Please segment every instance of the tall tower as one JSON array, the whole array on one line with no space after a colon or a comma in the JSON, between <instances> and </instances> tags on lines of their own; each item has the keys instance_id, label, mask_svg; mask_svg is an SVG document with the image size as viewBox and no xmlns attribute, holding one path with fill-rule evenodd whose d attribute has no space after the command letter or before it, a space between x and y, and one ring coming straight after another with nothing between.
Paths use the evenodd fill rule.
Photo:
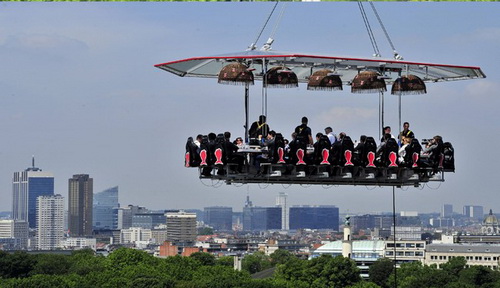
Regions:
<instances>
[{"instance_id":1,"label":"tall tower","mask_svg":"<svg viewBox=\"0 0 500 288\"><path fill-rule=\"evenodd\" d=\"M93 193L93 179L87 174L78 174L69 179L68 204L68 210L69 216L68 223L70 236L92 236L92 223Z\"/></svg>"},{"instance_id":2,"label":"tall tower","mask_svg":"<svg viewBox=\"0 0 500 288\"><path fill-rule=\"evenodd\" d=\"M32 161L32 166L21 172L14 172L13 181L13 191L12 214L13 219L27 221L29 225L29 228L36 228L36 212L37 196L49 196L54 195L54 175L50 172L44 172L35 166L35 161L33 156Z\"/></svg>"},{"instance_id":3,"label":"tall tower","mask_svg":"<svg viewBox=\"0 0 500 288\"><path fill-rule=\"evenodd\" d=\"M94 230L116 229L118 226L118 211L119 207L118 198L118 191L119 193L118 185L98 193L95 193L93 197L93 224Z\"/></svg>"},{"instance_id":4,"label":"tall tower","mask_svg":"<svg viewBox=\"0 0 500 288\"><path fill-rule=\"evenodd\" d=\"M276 205L280 207L281 207L282 225L281 230L289 230L289 209L287 201L287 196L289 195L283 192L280 192L278 196L276 198Z\"/></svg>"},{"instance_id":5,"label":"tall tower","mask_svg":"<svg viewBox=\"0 0 500 288\"><path fill-rule=\"evenodd\" d=\"M346 216L344 223L344 232L342 244L342 256L347 258L351 258L352 254L352 240L351 236L350 217Z\"/></svg>"},{"instance_id":6,"label":"tall tower","mask_svg":"<svg viewBox=\"0 0 500 288\"><path fill-rule=\"evenodd\" d=\"M453 205L449 204L443 204L441 213L441 217L443 218L447 218L452 217L453 213Z\"/></svg>"},{"instance_id":7,"label":"tall tower","mask_svg":"<svg viewBox=\"0 0 500 288\"><path fill-rule=\"evenodd\" d=\"M37 198L37 248L40 250L52 250L59 247L60 243L64 236L64 207L63 198L60 194L52 196L41 196Z\"/></svg>"}]
</instances>

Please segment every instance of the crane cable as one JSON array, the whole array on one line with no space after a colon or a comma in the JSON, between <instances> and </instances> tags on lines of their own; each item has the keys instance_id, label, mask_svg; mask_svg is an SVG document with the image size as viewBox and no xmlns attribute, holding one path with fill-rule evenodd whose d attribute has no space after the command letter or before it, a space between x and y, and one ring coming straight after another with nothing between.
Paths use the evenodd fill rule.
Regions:
<instances>
[{"instance_id":1,"label":"crane cable","mask_svg":"<svg viewBox=\"0 0 500 288\"><path fill-rule=\"evenodd\" d=\"M256 48L256 44L259 40L270 19L276 8L278 4L278 1L276 1L276 2L268 17L265 22L256 39L248 48L248 50L255 50Z\"/></svg>"},{"instance_id":2,"label":"crane cable","mask_svg":"<svg viewBox=\"0 0 500 288\"><path fill-rule=\"evenodd\" d=\"M369 1L369 2L376 17L387 39L392 49L394 54L394 58L398 60L403 60L403 57L399 55L385 27L376 9L372 1Z\"/></svg>"},{"instance_id":3,"label":"crane cable","mask_svg":"<svg viewBox=\"0 0 500 288\"><path fill-rule=\"evenodd\" d=\"M381 57L381 55L370 25L364 9L363 5L361 1L358 1L358 5L367 31L369 37L373 48L374 50L374 57Z\"/></svg>"}]
</instances>

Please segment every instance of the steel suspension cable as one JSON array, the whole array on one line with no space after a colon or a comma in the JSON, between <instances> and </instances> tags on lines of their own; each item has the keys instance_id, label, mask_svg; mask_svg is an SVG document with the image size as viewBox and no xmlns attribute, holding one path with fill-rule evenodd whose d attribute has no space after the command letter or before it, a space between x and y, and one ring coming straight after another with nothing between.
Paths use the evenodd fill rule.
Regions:
<instances>
[{"instance_id":1,"label":"steel suspension cable","mask_svg":"<svg viewBox=\"0 0 500 288\"><path fill-rule=\"evenodd\" d=\"M374 36L370 25L364 9L363 5L361 1L358 1L358 5L367 31L369 37L375 54L374 56L379 57L381 56L380 53L379 49Z\"/></svg>"},{"instance_id":2,"label":"steel suspension cable","mask_svg":"<svg viewBox=\"0 0 500 288\"><path fill-rule=\"evenodd\" d=\"M404 59L398 54L388 33L377 11L372 1L369 1L369 2L376 17L387 39L393 51L395 59L401 60Z\"/></svg>"},{"instance_id":3,"label":"steel suspension cable","mask_svg":"<svg viewBox=\"0 0 500 288\"><path fill-rule=\"evenodd\" d=\"M278 2L277 0L273 8L265 22L264 25L260 31L255 41L256 42L253 42L249 48L249 50L255 50L256 46L257 43L261 36L269 21L276 8L278 4Z\"/></svg>"}]
</instances>

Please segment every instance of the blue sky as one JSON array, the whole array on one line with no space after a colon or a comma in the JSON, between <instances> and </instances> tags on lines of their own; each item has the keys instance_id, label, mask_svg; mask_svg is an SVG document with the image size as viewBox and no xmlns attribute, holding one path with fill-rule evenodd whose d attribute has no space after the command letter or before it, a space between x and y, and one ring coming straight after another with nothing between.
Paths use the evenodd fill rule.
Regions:
<instances>
[{"instance_id":1,"label":"blue sky","mask_svg":"<svg viewBox=\"0 0 500 288\"><path fill-rule=\"evenodd\" d=\"M278 192L288 192L290 204L338 205L341 212L365 212L388 211L392 209L390 188L343 187L261 186L257 185L208 187L198 180L196 170L183 168L183 155L186 138L201 133L231 131L234 136L243 136L243 89L238 86L218 85L214 79L181 78L153 67L154 64L191 57L212 55L244 50L254 41L274 3L29 3L1 2L0 7L0 132L2 143L0 150L0 211L11 209L11 180L13 173L31 166L31 156L35 154L37 167L55 173L56 193L67 196L67 181L73 174L86 173L94 177L94 192L118 185L120 189L120 203L142 205L152 209L173 208L200 208L216 205L226 205L240 211L248 192L256 206L273 206ZM446 176L446 182L421 188L397 189L397 210L439 211L442 204L449 203L460 213L463 205L474 204L500 212L497 181L499 150L494 148L500 140L498 117L500 82L499 70L500 32L499 3L377 2L376 7L397 50L406 60L482 67L486 79L429 84L425 95L403 97L403 121L409 121L417 138L429 138L439 133L456 147L457 172ZM371 57L373 52L356 2L334 3L288 3L275 36L274 50L336 55ZM313 133L322 132L324 127L332 126L337 133L343 131L357 139L361 134L378 135L378 97L373 94L351 94L346 86L343 92L310 92L302 84L298 89L269 89L268 121L272 129L289 135L303 116L308 116ZM391 50L369 6L365 6L383 57L391 57ZM397 98L386 95L386 123L398 128ZM251 119L257 118L261 110L259 83L251 88ZM270 34L277 18L272 18L258 44L259 48Z\"/></svg>"}]
</instances>

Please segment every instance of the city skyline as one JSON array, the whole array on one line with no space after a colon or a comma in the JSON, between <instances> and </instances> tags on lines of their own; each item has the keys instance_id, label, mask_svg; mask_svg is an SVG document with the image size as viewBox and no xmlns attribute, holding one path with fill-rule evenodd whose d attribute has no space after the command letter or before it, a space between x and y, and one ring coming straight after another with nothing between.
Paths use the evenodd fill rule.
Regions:
<instances>
[{"instance_id":1,"label":"city skyline","mask_svg":"<svg viewBox=\"0 0 500 288\"><path fill-rule=\"evenodd\" d=\"M7 141L0 153L0 192L2 196L0 211L10 210L12 201L12 173L27 167L33 154L39 166L54 174L55 193L67 197L66 179L77 173L90 173L95 180L95 192L119 185L121 205L135 204L153 209L198 208L216 205L242 207L248 193L256 206L271 205L279 192L287 192L290 205L334 204L343 212L392 211L392 189L388 188L296 186L291 187L254 185L211 187L197 179L197 170L183 168L184 145L187 138L201 133L231 131L234 138L243 134L243 94L240 86L218 85L214 79L180 78L153 67L154 64L191 57L212 55L245 50L255 39L274 3L220 3L216 6L193 3L44 3L3 3L0 12L0 59L3 63L0 72L3 95L0 100L0 131ZM448 173L444 183L417 188L396 189L396 210L440 211L443 203L452 204L456 210L463 205L482 205L486 210L500 211L500 201L496 195L494 160L500 152L493 150L489 156L467 141L496 144L500 137L496 113L500 100L494 95L500 88L500 73L495 54L500 45L500 27L496 20L500 7L497 3L374 3L398 51L406 60L482 67L487 79L429 84L426 95L403 97L403 121L408 121L419 140L439 134L455 146L457 173ZM373 53L356 3L289 3L275 35L274 50L368 57ZM303 116L308 116L313 133L322 132L325 127L332 126L336 132L345 131L355 140L362 134L378 135L378 97L374 95L352 95L348 86L341 92L310 92L303 85L295 89L270 89L268 118L271 128L288 136ZM386 121L396 132L398 126L396 97L386 93ZM250 121L254 121L260 113L260 81L251 87ZM383 55L390 58L392 52L372 15L368 13ZM262 47L276 21L274 16L256 46ZM297 25L297 19L308 19L307 25ZM408 23L410 13L416 21ZM221 104L226 108L219 114Z\"/></svg>"}]
</instances>

